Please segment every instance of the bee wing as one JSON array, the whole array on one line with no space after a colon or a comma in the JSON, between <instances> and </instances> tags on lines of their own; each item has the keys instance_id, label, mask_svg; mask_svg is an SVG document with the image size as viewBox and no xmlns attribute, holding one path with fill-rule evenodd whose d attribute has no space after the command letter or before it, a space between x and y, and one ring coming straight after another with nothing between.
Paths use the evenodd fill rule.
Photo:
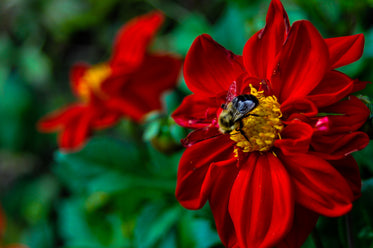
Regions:
<instances>
[{"instance_id":1,"label":"bee wing","mask_svg":"<svg viewBox=\"0 0 373 248\"><path fill-rule=\"evenodd\" d=\"M233 81L228 90L227 96L226 98L226 102L228 103L232 101L237 95L237 82L235 81Z\"/></svg>"},{"instance_id":2,"label":"bee wing","mask_svg":"<svg viewBox=\"0 0 373 248\"><path fill-rule=\"evenodd\" d=\"M227 97L226 95L226 100L225 104L222 104L222 107L223 109L227 109L228 104L237 96L237 85L236 81L233 81L228 90Z\"/></svg>"},{"instance_id":3,"label":"bee wing","mask_svg":"<svg viewBox=\"0 0 373 248\"><path fill-rule=\"evenodd\" d=\"M233 116L233 118L234 122L235 122L246 116L248 113L256 107L256 103L250 100L247 100L242 102L240 101L234 104L236 105L234 109Z\"/></svg>"},{"instance_id":4,"label":"bee wing","mask_svg":"<svg viewBox=\"0 0 373 248\"><path fill-rule=\"evenodd\" d=\"M235 108L232 114L234 123L235 122L236 122L244 117L246 113L243 113L239 111L236 109Z\"/></svg>"}]
</instances>

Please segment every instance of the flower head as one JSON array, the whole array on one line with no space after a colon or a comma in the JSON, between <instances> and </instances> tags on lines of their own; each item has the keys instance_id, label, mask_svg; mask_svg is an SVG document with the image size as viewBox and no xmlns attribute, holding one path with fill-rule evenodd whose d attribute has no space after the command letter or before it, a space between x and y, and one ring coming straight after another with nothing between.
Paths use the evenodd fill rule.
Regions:
<instances>
[{"instance_id":1,"label":"flower head","mask_svg":"<svg viewBox=\"0 0 373 248\"><path fill-rule=\"evenodd\" d=\"M109 61L96 65L90 65L83 63L76 64L72 67L70 76L72 89L79 101L44 117L38 124L39 129L46 132L53 131L60 131L59 144L61 149L70 150L80 148L84 143L93 130L105 128L114 124L123 116L130 118L137 122L141 121L145 114L153 110L161 109L161 102L160 97L163 92L175 86L181 66L181 59L165 54L148 53L147 48L153 37L163 21L163 15L159 12L152 12L133 19L123 26L118 33L114 43L112 56Z\"/></svg>"},{"instance_id":2,"label":"flower head","mask_svg":"<svg viewBox=\"0 0 373 248\"><path fill-rule=\"evenodd\" d=\"M236 55L219 45L208 34L201 35L193 43L186 57L184 68L185 81L193 94L186 97L179 108L173 114L173 118L180 126L196 129L183 140L186 149L179 163L176 197L183 206L190 209L200 209L208 200L215 219L216 227L225 247L300 247L315 225L319 215L333 217L343 215L351 209L352 203L360 194L360 179L358 167L350 153L365 147L370 142L366 134L358 131L368 117L369 111L362 102L350 94L364 87L365 84L333 69L352 63L361 57L365 37L361 35L324 39L309 21L297 21L291 26L280 0L271 0L266 19L266 26L251 37L245 45L242 56Z\"/></svg>"}]
</instances>

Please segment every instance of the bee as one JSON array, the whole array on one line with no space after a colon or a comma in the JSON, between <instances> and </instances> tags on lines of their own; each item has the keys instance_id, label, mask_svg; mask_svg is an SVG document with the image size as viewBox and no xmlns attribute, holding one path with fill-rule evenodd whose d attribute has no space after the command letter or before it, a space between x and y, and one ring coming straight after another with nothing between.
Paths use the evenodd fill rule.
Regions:
<instances>
[{"instance_id":1,"label":"bee","mask_svg":"<svg viewBox=\"0 0 373 248\"><path fill-rule=\"evenodd\" d=\"M255 115L249 113L257 107L259 103L258 99L254 95L248 94L244 94L234 97L232 101L222 105L223 110L220 115L218 119L219 128L220 132L225 133L223 134L229 133L234 130L239 131L248 141L248 139L244 133L241 129L243 124L241 120L249 115Z\"/></svg>"}]
</instances>

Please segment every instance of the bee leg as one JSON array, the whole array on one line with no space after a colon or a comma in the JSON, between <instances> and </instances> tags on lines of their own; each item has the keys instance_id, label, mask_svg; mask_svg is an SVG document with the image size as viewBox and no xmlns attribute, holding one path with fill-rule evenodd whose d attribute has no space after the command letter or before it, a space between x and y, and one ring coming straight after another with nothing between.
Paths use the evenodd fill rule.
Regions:
<instances>
[{"instance_id":1,"label":"bee leg","mask_svg":"<svg viewBox=\"0 0 373 248\"><path fill-rule=\"evenodd\" d=\"M240 122L240 126L238 130L243 137L250 143L249 139L248 138L242 129L243 125L243 123L241 119Z\"/></svg>"}]
</instances>

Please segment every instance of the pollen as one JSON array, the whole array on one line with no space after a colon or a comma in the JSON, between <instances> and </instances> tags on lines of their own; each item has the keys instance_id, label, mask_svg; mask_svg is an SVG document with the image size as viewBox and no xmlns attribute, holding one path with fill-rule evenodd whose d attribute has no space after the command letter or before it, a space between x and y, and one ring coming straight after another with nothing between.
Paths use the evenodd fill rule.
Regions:
<instances>
[{"instance_id":1,"label":"pollen","mask_svg":"<svg viewBox=\"0 0 373 248\"><path fill-rule=\"evenodd\" d=\"M283 128L283 125L281 119L282 115L279 104L275 96L264 96L263 91L259 91L250 85L252 95L256 96L259 101L258 107L251 111L249 115L242 120L241 128L231 131L230 133L230 137L243 152L264 151L270 150L276 139L280 138L280 133Z\"/></svg>"},{"instance_id":2,"label":"pollen","mask_svg":"<svg viewBox=\"0 0 373 248\"><path fill-rule=\"evenodd\" d=\"M78 92L81 97L84 101L88 101L92 93L100 97L104 97L104 93L101 90L101 85L104 80L110 75L111 71L111 69L109 65L105 64L100 64L93 66L87 70L80 80L79 83L78 88Z\"/></svg>"}]
</instances>

